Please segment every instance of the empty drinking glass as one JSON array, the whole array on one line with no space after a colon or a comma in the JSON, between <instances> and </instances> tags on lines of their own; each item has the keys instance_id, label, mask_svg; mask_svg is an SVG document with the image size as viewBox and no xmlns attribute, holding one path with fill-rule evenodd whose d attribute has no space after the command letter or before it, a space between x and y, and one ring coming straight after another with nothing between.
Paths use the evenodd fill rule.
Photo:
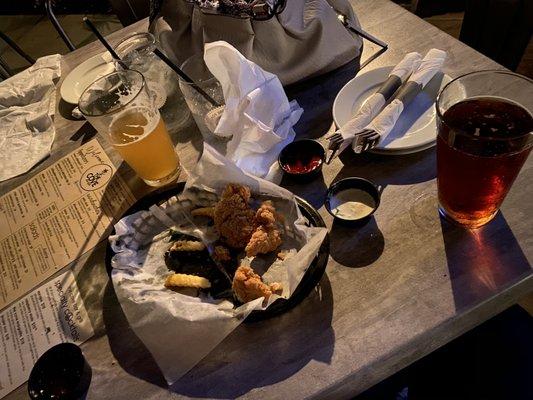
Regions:
<instances>
[{"instance_id":1,"label":"empty drinking glass","mask_svg":"<svg viewBox=\"0 0 533 400\"><path fill-rule=\"evenodd\" d=\"M195 89L194 85L184 80L180 76L179 85L187 104L198 127L203 137L204 141L212 145L217 148L228 139L215 135L214 130L217 124L217 117L219 117L223 107L214 105L200 93ZM224 99L222 89L220 83L211 73L207 67L203 59L203 54L199 53L189 58L182 64L181 68L185 74L189 76L195 84L203 90L220 105L224 105Z\"/></svg>"},{"instance_id":2,"label":"empty drinking glass","mask_svg":"<svg viewBox=\"0 0 533 400\"><path fill-rule=\"evenodd\" d=\"M115 50L126 66L130 69L138 71L143 74L146 80L149 92L154 98L154 102L156 106L160 111L169 131L173 132L188 123L190 114L182 94L179 88L178 77L174 71L153 52L156 48L158 44L155 38L151 33L145 32L135 33L123 39L116 45ZM117 62L116 66L117 70L122 70L122 67Z\"/></svg>"}]
</instances>

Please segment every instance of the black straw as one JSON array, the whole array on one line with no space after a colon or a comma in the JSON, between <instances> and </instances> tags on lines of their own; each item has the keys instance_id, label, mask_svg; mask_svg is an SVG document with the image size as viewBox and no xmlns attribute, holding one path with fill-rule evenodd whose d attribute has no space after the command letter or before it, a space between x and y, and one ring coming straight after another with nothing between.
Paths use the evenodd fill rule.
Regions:
<instances>
[{"instance_id":1,"label":"black straw","mask_svg":"<svg viewBox=\"0 0 533 400\"><path fill-rule=\"evenodd\" d=\"M177 66L158 49L156 48L153 52L185 81L189 84L197 91L208 101L215 107L221 106L222 105L215 100L200 87L181 69Z\"/></svg>"},{"instance_id":2,"label":"black straw","mask_svg":"<svg viewBox=\"0 0 533 400\"><path fill-rule=\"evenodd\" d=\"M208 94L200 87L186 74L177 66L160 51L159 49L155 48L153 52L185 81L189 84L198 92L208 101L214 106L217 107L221 105ZM128 69L124 62L120 58L111 46L100 33L91 21L86 17L82 18L85 23L95 35L98 39L105 47L111 55L124 69Z\"/></svg>"},{"instance_id":3,"label":"black straw","mask_svg":"<svg viewBox=\"0 0 533 400\"><path fill-rule=\"evenodd\" d=\"M100 33L95 26L87 17L83 17L84 22L90 29L104 46L111 55L124 69L128 69L128 68L111 46Z\"/></svg>"}]
</instances>

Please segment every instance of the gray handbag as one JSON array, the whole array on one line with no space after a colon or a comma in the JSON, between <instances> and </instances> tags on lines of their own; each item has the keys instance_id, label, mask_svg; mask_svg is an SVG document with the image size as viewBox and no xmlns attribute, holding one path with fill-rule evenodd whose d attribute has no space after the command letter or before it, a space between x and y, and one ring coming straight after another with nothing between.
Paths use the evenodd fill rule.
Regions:
<instances>
[{"instance_id":1,"label":"gray handbag","mask_svg":"<svg viewBox=\"0 0 533 400\"><path fill-rule=\"evenodd\" d=\"M256 63L264 69L277 75L283 84L286 85L331 71L360 56L362 49L362 38L352 31L361 29L348 0L195 0L157 0L152 6L150 30L156 37L165 53L176 62L180 64L192 55L203 51L204 44L222 39L233 45L246 57ZM207 6L215 4L228 5L234 3L249 5L247 9L235 11L230 8L216 10Z\"/></svg>"}]
</instances>

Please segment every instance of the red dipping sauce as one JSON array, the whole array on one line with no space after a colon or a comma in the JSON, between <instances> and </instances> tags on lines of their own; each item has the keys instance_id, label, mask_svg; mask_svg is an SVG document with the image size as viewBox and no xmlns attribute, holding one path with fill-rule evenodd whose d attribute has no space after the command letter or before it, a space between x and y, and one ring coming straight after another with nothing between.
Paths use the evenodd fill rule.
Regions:
<instances>
[{"instance_id":1,"label":"red dipping sauce","mask_svg":"<svg viewBox=\"0 0 533 400\"><path fill-rule=\"evenodd\" d=\"M291 162L284 164L284 166L287 172L297 174L302 174L310 172L314 170L319 167L322 162L322 157L316 155L302 161L301 159L293 160Z\"/></svg>"}]
</instances>

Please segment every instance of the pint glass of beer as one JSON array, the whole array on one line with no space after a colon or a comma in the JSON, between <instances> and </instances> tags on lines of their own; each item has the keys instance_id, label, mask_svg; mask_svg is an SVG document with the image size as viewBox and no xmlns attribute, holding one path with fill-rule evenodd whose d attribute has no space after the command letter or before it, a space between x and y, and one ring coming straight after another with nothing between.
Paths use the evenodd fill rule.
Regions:
<instances>
[{"instance_id":1,"label":"pint glass of beer","mask_svg":"<svg viewBox=\"0 0 533 400\"><path fill-rule=\"evenodd\" d=\"M454 80L444 87L438 97L436 106L438 131L437 142L437 177L439 204L439 212L452 221L469 228L478 228L493 219L523 165L527 159L533 145L533 80L510 72L502 71L481 71L465 75Z\"/></svg>"},{"instance_id":2,"label":"pint glass of beer","mask_svg":"<svg viewBox=\"0 0 533 400\"><path fill-rule=\"evenodd\" d=\"M152 97L147 90L146 82L142 74L134 70L126 70L109 74L93 82L82 94L79 101L79 109L86 118L97 130L100 134L105 135L122 157L149 186L161 186L176 180L180 172L180 164L169 134Z\"/></svg>"}]
</instances>

